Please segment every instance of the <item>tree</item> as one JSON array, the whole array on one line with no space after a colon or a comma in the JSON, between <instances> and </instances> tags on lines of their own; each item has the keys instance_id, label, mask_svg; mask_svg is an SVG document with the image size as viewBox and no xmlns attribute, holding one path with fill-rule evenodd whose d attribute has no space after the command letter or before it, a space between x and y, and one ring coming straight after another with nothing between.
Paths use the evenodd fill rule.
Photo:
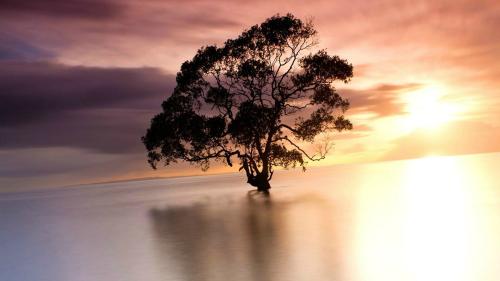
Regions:
<instances>
[{"instance_id":1,"label":"tree","mask_svg":"<svg viewBox=\"0 0 500 281\"><path fill-rule=\"evenodd\" d=\"M268 192L275 167L287 168L301 166L304 170L307 161L318 161L324 158L331 146L328 140L313 156L303 148L303 144L314 143L317 136L334 130L339 131L352 129L352 124L343 115L349 106L349 102L338 94L332 83L337 80L347 83L352 76L352 65L337 56L329 56L325 50L317 50L316 32L311 22L304 22L290 14L283 16L276 15L242 33L238 38L227 40L222 47L212 46L201 47L192 60L184 62L176 77L177 85L171 96L162 103L163 111L152 119L150 127L142 140L148 152L148 162L154 169L160 161L166 165L181 160L198 164L204 170L209 168L210 160L220 161L232 167L235 159L240 169L245 171L249 184L264 192Z\"/></svg>"}]
</instances>

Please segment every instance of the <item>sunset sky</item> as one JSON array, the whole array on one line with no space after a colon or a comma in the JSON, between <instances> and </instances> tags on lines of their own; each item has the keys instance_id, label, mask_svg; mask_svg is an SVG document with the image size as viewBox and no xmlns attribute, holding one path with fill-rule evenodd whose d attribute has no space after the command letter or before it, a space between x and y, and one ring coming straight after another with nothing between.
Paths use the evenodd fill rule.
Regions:
<instances>
[{"instance_id":1,"label":"sunset sky","mask_svg":"<svg viewBox=\"0 0 500 281\"><path fill-rule=\"evenodd\" d=\"M160 111L160 104L171 92L175 84L174 77L182 62L191 58L202 45L219 44L273 15L291 13L302 19L311 19L319 33L319 47L348 60L354 67L354 77L350 84L338 84L339 92L350 100L352 107L347 113L354 125L354 131L335 135L335 148L321 164L357 163L414 158L432 155L452 155L500 151L500 1L393 1L209 1L199 0L179 1L75 0L57 1L47 0L29 1L7 0L0 3L0 191L38 187L58 186L133 178L201 174L198 168L183 164L152 171L146 163L145 150L140 140L154 114ZM216 165L210 172L227 171Z\"/></svg>"}]
</instances>

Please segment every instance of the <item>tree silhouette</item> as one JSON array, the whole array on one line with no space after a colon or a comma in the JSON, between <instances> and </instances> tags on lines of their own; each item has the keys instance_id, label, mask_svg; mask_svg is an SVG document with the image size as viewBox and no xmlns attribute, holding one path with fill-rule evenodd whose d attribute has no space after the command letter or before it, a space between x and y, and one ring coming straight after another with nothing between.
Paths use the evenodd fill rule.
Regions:
<instances>
[{"instance_id":1,"label":"tree silhouette","mask_svg":"<svg viewBox=\"0 0 500 281\"><path fill-rule=\"evenodd\" d=\"M316 154L312 155L302 148L304 144L315 142L316 136L332 130L352 130L352 124L343 115L350 103L338 94L331 82L338 80L347 83L352 76L352 65L336 56L329 56L325 50L317 50L316 31L310 21L304 22L290 14L283 16L276 15L242 33L238 38L227 40L222 47L212 46L201 47L192 60L184 62L176 77L177 85L171 96L162 103L163 111L152 119L150 127L142 140L148 152L148 161L154 169L160 161L166 165L181 160L198 164L204 170L209 168L210 160L220 161L232 167L236 159L241 170L245 171L249 184L264 192L268 192L275 167L292 167L301 166L304 170L306 162L322 160L331 146L329 141L320 146Z\"/></svg>"}]
</instances>

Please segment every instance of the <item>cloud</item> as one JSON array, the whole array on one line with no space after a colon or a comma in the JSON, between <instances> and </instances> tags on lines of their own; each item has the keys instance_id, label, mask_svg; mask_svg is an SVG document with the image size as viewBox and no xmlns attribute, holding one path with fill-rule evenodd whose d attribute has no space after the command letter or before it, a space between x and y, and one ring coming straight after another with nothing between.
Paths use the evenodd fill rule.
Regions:
<instances>
[{"instance_id":1,"label":"cloud","mask_svg":"<svg viewBox=\"0 0 500 281\"><path fill-rule=\"evenodd\" d=\"M28 0L24 1L8 0L3 0L1 3L0 15L21 15L25 14L30 16L39 15L52 17L75 18L85 18L94 20L107 19L117 16L122 12L123 8L118 2L103 0L67 0L63 1L51 0Z\"/></svg>"},{"instance_id":2,"label":"cloud","mask_svg":"<svg viewBox=\"0 0 500 281\"><path fill-rule=\"evenodd\" d=\"M380 84L368 89L360 90L341 89L339 92L345 97L348 98L351 104L350 114L361 113L371 113L376 114L377 117L385 117L395 115L404 114L404 103L401 102L400 97L401 93L417 90L423 86L421 84L413 83L407 83L405 84Z\"/></svg>"},{"instance_id":3,"label":"cloud","mask_svg":"<svg viewBox=\"0 0 500 281\"><path fill-rule=\"evenodd\" d=\"M140 138L153 114L160 110L161 101L166 98L174 87L174 77L152 68L114 68L74 67L51 63L3 62L0 66L0 133L0 148L65 147L81 148L108 153L128 153L142 151Z\"/></svg>"},{"instance_id":4,"label":"cloud","mask_svg":"<svg viewBox=\"0 0 500 281\"><path fill-rule=\"evenodd\" d=\"M366 148L365 145L359 143L355 143L355 144L349 146L339 151L343 154L347 154L358 153L362 152L367 149Z\"/></svg>"},{"instance_id":5,"label":"cloud","mask_svg":"<svg viewBox=\"0 0 500 281\"><path fill-rule=\"evenodd\" d=\"M497 1L420 1L416 4L410 1L324 1L309 3L302 1L203 1L103 1L91 0L49 1L22 1L8 0L3 11L9 15L16 11L16 16L0 17L0 31L22 35L27 44L40 47L56 54L59 60L64 63L109 66L122 66L151 65L175 71L183 61L193 55L198 47L208 44L220 43L240 33L243 29L260 22L273 14L291 12L302 18L312 17L319 32L321 47L327 47L333 53L338 53L359 65L377 63L375 70L383 75L379 63L388 64L396 60L413 61L423 59L436 64L459 52L483 45L498 46L498 13L500 6ZM79 16L80 10L83 15L111 11L97 20L89 16ZM493 52L483 55L486 60L492 61L499 56ZM452 61L453 65L460 65L460 61ZM32 17L41 13L49 16ZM106 16L112 19L102 23ZM355 75L364 75L362 69Z\"/></svg>"},{"instance_id":6,"label":"cloud","mask_svg":"<svg viewBox=\"0 0 500 281\"><path fill-rule=\"evenodd\" d=\"M24 40L8 34L0 32L0 36L3 40L0 40L0 60L23 60L21 61L37 60L41 58L46 59L50 59L54 58L54 54L45 50L42 48L35 46Z\"/></svg>"},{"instance_id":7,"label":"cloud","mask_svg":"<svg viewBox=\"0 0 500 281\"><path fill-rule=\"evenodd\" d=\"M244 27L238 17L228 16L229 12L221 12L218 4L203 2L184 3L165 1L82 1L72 0L63 2L46 0L25 2L8 0L5 6L0 8L0 35L4 38L17 38L15 42L8 40L0 43L0 55L6 49L4 56L14 57L26 56L26 53L18 54L13 50L18 50L20 46L29 46L50 53L58 62L66 64L111 67L134 67L146 65L162 68L175 73L183 61L194 55L197 49L204 45L224 42L230 30L240 31ZM48 58L43 54L37 57L38 52L29 52L29 58L33 60Z\"/></svg>"},{"instance_id":8,"label":"cloud","mask_svg":"<svg viewBox=\"0 0 500 281\"><path fill-rule=\"evenodd\" d=\"M439 130L437 137L433 131L421 129L404 136L393 141L393 148L386 153L380 160L394 160L416 158L432 155L450 155L480 153L495 152L500 151L500 144L498 141L500 138L500 127L496 125L492 125L479 121L458 121L444 125Z\"/></svg>"}]
</instances>

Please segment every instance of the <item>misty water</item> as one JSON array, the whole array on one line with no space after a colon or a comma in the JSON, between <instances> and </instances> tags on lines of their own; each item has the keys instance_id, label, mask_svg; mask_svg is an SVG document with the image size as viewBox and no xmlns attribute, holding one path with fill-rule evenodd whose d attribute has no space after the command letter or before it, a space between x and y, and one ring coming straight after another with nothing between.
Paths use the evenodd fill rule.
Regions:
<instances>
[{"instance_id":1,"label":"misty water","mask_svg":"<svg viewBox=\"0 0 500 281\"><path fill-rule=\"evenodd\" d=\"M89 185L42 191L0 194L0 281L39 281L242 280L333 280L348 281L455 280L498 280L500 276L500 190L499 176L500 153L457 157L431 157L418 160L313 168L304 173L297 171L282 171L275 175L271 196L267 198L250 192L240 174L164 179Z\"/></svg>"}]
</instances>

